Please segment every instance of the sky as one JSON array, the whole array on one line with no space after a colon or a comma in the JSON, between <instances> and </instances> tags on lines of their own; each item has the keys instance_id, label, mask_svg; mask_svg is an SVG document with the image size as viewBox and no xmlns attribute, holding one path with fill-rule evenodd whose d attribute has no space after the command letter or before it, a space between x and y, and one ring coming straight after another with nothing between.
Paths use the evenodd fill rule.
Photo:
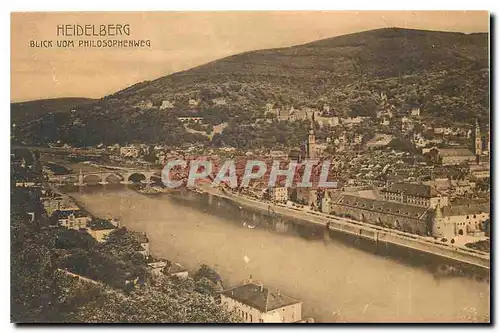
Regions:
<instances>
[{"instance_id":1,"label":"sky","mask_svg":"<svg viewBox=\"0 0 500 333\"><path fill-rule=\"evenodd\" d=\"M11 13L11 102L60 97L80 97L99 98L145 80L150 80L172 73L184 70L227 56L251 50L290 46L350 33L386 27L392 27L472 33L489 31L489 13L484 11L324 11L290 11L284 12L110 12L51 12ZM130 24L130 36L110 37L116 39L150 40L151 47L142 49L132 48L105 48L57 47L56 40L74 40L77 44L80 39L104 39L99 37L66 37L57 35L57 25L75 25ZM43 48L30 46L31 41L52 41L52 47Z\"/></svg>"}]
</instances>

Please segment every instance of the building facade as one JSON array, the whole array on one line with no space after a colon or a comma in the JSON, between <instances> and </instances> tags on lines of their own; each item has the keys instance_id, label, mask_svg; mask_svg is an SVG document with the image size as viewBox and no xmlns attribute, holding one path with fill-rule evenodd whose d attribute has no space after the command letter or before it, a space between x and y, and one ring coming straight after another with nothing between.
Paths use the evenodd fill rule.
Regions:
<instances>
[{"instance_id":1,"label":"building facade","mask_svg":"<svg viewBox=\"0 0 500 333\"><path fill-rule=\"evenodd\" d=\"M343 194L331 202L330 214L338 216L352 219L367 223L378 225L383 227L392 228L421 235L428 235L431 231L430 227L431 217L428 213L433 211L430 208L390 201L380 200L365 198L347 194Z\"/></svg>"},{"instance_id":2,"label":"building facade","mask_svg":"<svg viewBox=\"0 0 500 333\"><path fill-rule=\"evenodd\" d=\"M445 208L437 207L435 208L432 224L432 235L435 237L441 237L449 239L466 235L481 235L484 231L484 223L490 218L489 205L470 205L462 205L443 207Z\"/></svg>"},{"instance_id":3,"label":"building facade","mask_svg":"<svg viewBox=\"0 0 500 333\"><path fill-rule=\"evenodd\" d=\"M439 204L441 207L449 205L449 197L438 191L432 186L422 184L402 183L395 183L380 191L382 198L387 201L397 202L405 204L428 208L434 208Z\"/></svg>"},{"instance_id":4,"label":"building facade","mask_svg":"<svg viewBox=\"0 0 500 333\"><path fill-rule=\"evenodd\" d=\"M302 302L285 295L281 294L279 290L272 292L261 284L253 283L251 281L242 285L221 293L221 304L226 307L229 311L235 311L244 323L292 323L302 321Z\"/></svg>"}]
</instances>

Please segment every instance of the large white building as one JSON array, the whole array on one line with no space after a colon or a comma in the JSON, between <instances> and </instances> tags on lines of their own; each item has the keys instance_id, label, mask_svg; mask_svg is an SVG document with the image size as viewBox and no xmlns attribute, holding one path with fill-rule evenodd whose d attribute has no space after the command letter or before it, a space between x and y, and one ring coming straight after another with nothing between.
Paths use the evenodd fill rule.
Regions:
<instances>
[{"instance_id":1,"label":"large white building","mask_svg":"<svg viewBox=\"0 0 500 333\"><path fill-rule=\"evenodd\" d=\"M291 323L301 321L302 317L302 302L288 296L284 295L278 290L273 292L266 288L261 284L253 283L249 282L235 288L224 291L221 295L221 304L225 306L230 311L235 311L245 323Z\"/></svg>"}]
</instances>

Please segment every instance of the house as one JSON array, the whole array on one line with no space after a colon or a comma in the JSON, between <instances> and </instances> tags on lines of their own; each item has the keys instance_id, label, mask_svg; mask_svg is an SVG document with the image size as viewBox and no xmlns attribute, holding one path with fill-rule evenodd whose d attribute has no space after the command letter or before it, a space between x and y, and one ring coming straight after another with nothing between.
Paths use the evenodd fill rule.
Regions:
<instances>
[{"instance_id":1,"label":"house","mask_svg":"<svg viewBox=\"0 0 500 333\"><path fill-rule=\"evenodd\" d=\"M106 241L109 234L118 228L112 222L107 220L97 219L98 220L93 220L87 223L87 233L89 233L96 241L101 243Z\"/></svg>"},{"instance_id":2,"label":"house","mask_svg":"<svg viewBox=\"0 0 500 333\"><path fill-rule=\"evenodd\" d=\"M219 97L220 98L216 98L212 99L212 102L214 106L219 106L226 105L227 103L225 98Z\"/></svg>"},{"instance_id":3,"label":"house","mask_svg":"<svg viewBox=\"0 0 500 333\"><path fill-rule=\"evenodd\" d=\"M284 295L278 290L273 292L259 283L254 283L250 281L240 286L225 291L221 293L221 304L226 307L230 311L235 311L245 323L290 323L302 321L302 302L291 297Z\"/></svg>"},{"instance_id":4,"label":"house","mask_svg":"<svg viewBox=\"0 0 500 333\"><path fill-rule=\"evenodd\" d=\"M191 122L192 123L202 123L203 121L203 117L200 117L192 116L190 117L178 117L177 119L183 123L183 124Z\"/></svg>"},{"instance_id":5,"label":"house","mask_svg":"<svg viewBox=\"0 0 500 333\"><path fill-rule=\"evenodd\" d=\"M163 100L165 101L162 101L162 103L160 107L160 110L169 109L170 109L174 108L174 104L171 102L167 100Z\"/></svg>"},{"instance_id":6,"label":"house","mask_svg":"<svg viewBox=\"0 0 500 333\"><path fill-rule=\"evenodd\" d=\"M269 195L269 199L274 202L276 202L285 203L288 199L288 188L286 187L276 186L278 187L270 187L268 190Z\"/></svg>"},{"instance_id":7,"label":"house","mask_svg":"<svg viewBox=\"0 0 500 333\"><path fill-rule=\"evenodd\" d=\"M148 257L150 254L150 247L149 240L146 234L146 233L137 232L133 231L128 231L131 232L133 236L139 244L141 246L138 248L138 252L144 255L144 257Z\"/></svg>"},{"instance_id":8,"label":"house","mask_svg":"<svg viewBox=\"0 0 500 333\"><path fill-rule=\"evenodd\" d=\"M415 107L417 106L409 108L409 115L413 117L417 117L420 116L420 107Z\"/></svg>"},{"instance_id":9,"label":"house","mask_svg":"<svg viewBox=\"0 0 500 333\"><path fill-rule=\"evenodd\" d=\"M154 106L152 102L153 101L146 101L142 100L142 101L135 105L138 108L142 110L148 110L153 108Z\"/></svg>"},{"instance_id":10,"label":"house","mask_svg":"<svg viewBox=\"0 0 500 333\"><path fill-rule=\"evenodd\" d=\"M85 212L79 209L70 208L70 209L57 210L52 214L51 218L57 220L60 225L69 229L80 230L78 229L86 228L89 221L91 221L91 217Z\"/></svg>"},{"instance_id":11,"label":"house","mask_svg":"<svg viewBox=\"0 0 500 333\"><path fill-rule=\"evenodd\" d=\"M162 270L163 274L165 274L171 277L175 276L181 279L184 279L188 277L188 270L178 263L173 263L169 261L167 261L167 263Z\"/></svg>"},{"instance_id":12,"label":"house","mask_svg":"<svg viewBox=\"0 0 500 333\"><path fill-rule=\"evenodd\" d=\"M31 181L23 181L21 182L16 182L15 186L18 187L30 188L41 185Z\"/></svg>"},{"instance_id":13,"label":"house","mask_svg":"<svg viewBox=\"0 0 500 333\"><path fill-rule=\"evenodd\" d=\"M125 157L131 157L135 158L139 157L140 149L137 147L133 145L129 145L131 146L120 147L120 156Z\"/></svg>"}]
</instances>

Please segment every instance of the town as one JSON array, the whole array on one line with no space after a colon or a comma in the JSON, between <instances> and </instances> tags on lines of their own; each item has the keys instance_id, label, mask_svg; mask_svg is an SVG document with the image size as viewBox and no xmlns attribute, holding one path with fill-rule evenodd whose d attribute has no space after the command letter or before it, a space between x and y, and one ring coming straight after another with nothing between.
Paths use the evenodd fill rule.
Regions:
<instances>
[{"instance_id":1,"label":"town","mask_svg":"<svg viewBox=\"0 0 500 333\"><path fill-rule=\"evenodd\" d=\"M51 15L12 14L12 72L10 140L11 321L17 323L266 323L490 322L492 131L490 102L489 13L438 12L439 24L431 24L431 14L422 14L420 27L412 29L415 12L375 15L366 21L368 13L301 12L219 13L115 13L76 13L51 20ZM48 43L44 30L62 37L100 35L108 39L79 39L70 52L59 52ZM71 46L74 41L57 40L54 45ZM134 40L119 40L133 29Z\"/></svg>"}]
</instances>

